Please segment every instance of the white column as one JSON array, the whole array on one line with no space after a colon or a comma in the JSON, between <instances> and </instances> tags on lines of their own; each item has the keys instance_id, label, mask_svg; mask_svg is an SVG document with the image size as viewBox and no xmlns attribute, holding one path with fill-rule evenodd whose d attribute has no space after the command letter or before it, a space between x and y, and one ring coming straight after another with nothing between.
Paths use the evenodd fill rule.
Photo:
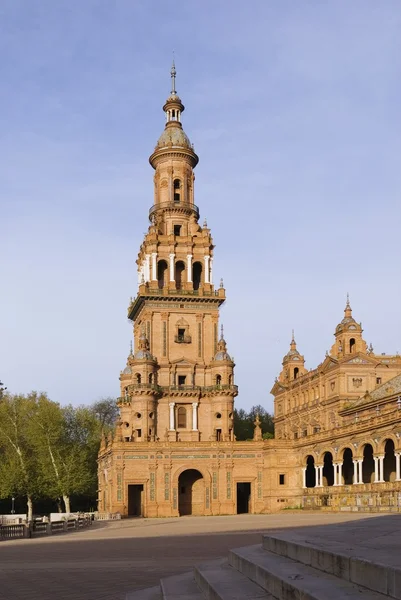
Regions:
<instances>
[{"instance_id":1,"label":"white column","mask_svg":"<svg viewBox=\"0 0 401 600\"><path fill-rule=\"evenodd\" d=\"M363 459L361 459L358 461L359 473L359 483L362 484L363 484Z\"/></svg>"},{"instance_id":2,"label":"white column","mask_svg":"<svg viewBox=\"0 0 401 600\"><path fill-rule=\"evenodd\" d=\"M138 269L138 284L141 284L142 276L142 271L140 266Z\"/></svg>"},{"instance_id":3,"label":"white column","mask_svg":"<svg viewBox=\"0 0 401 600\"><path fill-rule=\"evenodd\" d=\"M150 254L146 254L145 261L145 282L148 282L150 279Z\"/></svg>"},{"instance_id":4,"label":"white column","mask_svg":"<svg viewBox=\"0 0 401 600\"><path fill-rule=\"evenodd\" d=\"M337 467L338 467L337 463L333 463L334 479L333 486L337 486L338 484Z\"/></svg>"},{"instance_id":5,"label":"white column","mask_svg":"<svg viewBox=\"0 0 401 600\"><path fill-rule=\"evenodd\" d=\"M319 467L320 471L320 485L322 488L324 484L323 473L324 466L322 465Z\"/></svg>"},{"instance_id":6,"label":"white column","mask_svg":"<svg viewBox=\"0 0 401 600\"><path fill-rule=\"evenodd\" d=\"M210 257L210 284L213 284L213 257Z\"/></svg>"},{"instance_id":7,"label":"white column","mask_svg":"<svg viewBox=\"0 0 401 600\"><path fill-rule=\"evenodd\" d=\"M175 281L174 264L175 254L171 254L169 255L170 263L170 281Z\"/></svg>"},{"instance_id":8,"label":"white column","mask_svg":"<svg viewBox=\"0 0 401 600\"><path fill-rule=\"evenodd\" d=\"M342 468L343 464L341 461L338 465L339 472L338 475L338 485L343 485L342 478Z\"/></svg>"},{"instance_id":9,"label":"white column","mask_svg":"<svg viewBox=\"0 0 401 600\"><path fill-rule=\"evenodd\" d=\"M302 487L305 488L307 487L306 482L306 473L307 469L308 468L304 467L302 469L303 474L302 477L303 484Z\"/></svg>"},{"instance_id":10,"label":"white column","mask_svg":"<svg viewBox=\"0 0 401 600\"><path fill-rule=\"evenodd\" d=\"M378 457L379 461L379 471L380 477L378 481L380 482L384 482L384 455L381 455Z\"/></svg>"},{"instance_id":11,"label":"white column","mask_svg":"<svg viewBox=\"0 0 401 600\"><path fill-rule=\"evenodd\" d=\"M373 457L374 459L374 470L375 468L374 475L374 483L377 483L379 480L379 466L378 457Z\"/></svg>"},{"instance_id":12,"label":"white column","mask_svg":"<svg viewBox=\"0 0 401 600\"><path fill-rule=\"evenodd\" d=\"M192 282L192 256L193 255L189 254L187 256L187 282Z\"/></svg>"},{"instance_id":13,"label":"white column","mask_svg":"<svg viewBox=\"0 0 401 600\"><path fill-rule=\"evenodd\" d=\"M209 283L210 282L209 275L209 264L210 256L204 256L204 271L205 269L204 277L204 281L205 283Z\"/></svg>"},{"instance_id":14,"label":"white column","mask_svg":"<svg viewBox=\"0 0 401 600\"><path fill-rule=\"evenodd\" d=\"M400 481L401 479L401 470L400 466L401 453L399 452L397 453L395 453L396 465L396 481Z\"/></svg>"},{"instance_id":15,"label":"white column","mask_svg":"<svg viewBox=\"0 0 401 600\"><path fill-rule=\"evenodd\" d=\"M319 487L319 473L320 475L319 467L315 465L315 487Z\"/></svg>"},{"instance_id":16,"label":"white column","mask_svg":"<svg viewBox=\"0 0 401 600\"><path fill-rule=\"evenodd\" d=\"M153 281L157 281L157 252L153 252L152 255L152 279Z\"/></svg>"},{"instance_id":17,"label":"white column","mask_svg":"<svg viewBox=\"0 0 401 600\"><path fill-rule=\"evenodd\" d=\"M197 431L198 430L197 415L197 411L198 403L193 401L192 406L193 411L192 415L193 421L192 427L193 431Z\"/></svg>"},{"instance_id":18,"label":"white column","mask_svg":"<svg viewBox=\"0 0 401 600\"><path fill-rule=\"evenodd\" d=\"M322 487L322 475L323 467L321 466L317 466L315 467L316 471L316 487Z\"/></svg>"},{"instance_id":19,"label":"white column","mask_svg":"<svg viewBox=\"0 0 401 600\"><path fill-rule=\"evenodd\" d=\"M353 460L354 469L353 482L354 485L359 483L359 473L358 464L358 460Z\"/></svg>"},{"instance_id":20,"label":"white column","mask_svg":"<svg viewBox=\"0 0 401 600\"><path fill-rule=\"evenodd\" d=\"M174 416L174 412L175 402L170 402L169 405L170 412L169 416L170 426L170 431L174 431L175 429L175 425L174 420L175 422Z\"/></svg>"}]
</instances>

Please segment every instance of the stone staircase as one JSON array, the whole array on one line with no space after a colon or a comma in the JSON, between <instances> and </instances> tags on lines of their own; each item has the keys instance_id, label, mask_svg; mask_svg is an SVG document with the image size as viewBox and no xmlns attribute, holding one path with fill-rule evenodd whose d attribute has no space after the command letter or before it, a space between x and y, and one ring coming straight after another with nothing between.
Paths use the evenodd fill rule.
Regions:
<instances>
[{"instance_id":1,"label":"stone staircase","mask_svg":"<svg viewBox=\"0 0 401 600\"><path fill-rule=\"evenodd\" d=\"M368 548L356 557L355 551L348 543L324 539L306 539L287 530L263 536L262 544L230 550L227 559L214 560L197 566L191 572L162 579L159 586L134 592L126 596L126 600L381 600L387 598L401 600L401 568L387 561L377 562L374 548Z\"/></svg>"}]
</instances>

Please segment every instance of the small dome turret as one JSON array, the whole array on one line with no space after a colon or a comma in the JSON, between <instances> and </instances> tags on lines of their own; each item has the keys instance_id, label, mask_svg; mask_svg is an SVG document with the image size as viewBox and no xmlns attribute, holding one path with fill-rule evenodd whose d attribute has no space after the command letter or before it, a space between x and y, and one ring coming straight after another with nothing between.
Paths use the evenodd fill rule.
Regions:
<instances>
[{"instance_id":1,"label":"small dome turret","mask_svg":"<svg viewBox=\"0 0 401 600\"><path fill-rule=\"evenodd\" d=\"M143 329L139 338L138 343L138 349L133 356L134 360L140 360L144 359L149 360L156 361L156 360L151 353L149 348L149 342L146 336L144 329Z\"/></svg>"},{"instance_id":2,"label":"small dome turret","mask_svg":"<svg viewBox=\"0 0 401 600\"><path fill-rule=\"evenodd\" d=\"M226 342L224 338L224 334L223 325L221 327L221 335L217 345L217 352L214 358L215 361L230 361L232 360L230 356L227 351L227 346Z\"/></svg>"}]
</instances>

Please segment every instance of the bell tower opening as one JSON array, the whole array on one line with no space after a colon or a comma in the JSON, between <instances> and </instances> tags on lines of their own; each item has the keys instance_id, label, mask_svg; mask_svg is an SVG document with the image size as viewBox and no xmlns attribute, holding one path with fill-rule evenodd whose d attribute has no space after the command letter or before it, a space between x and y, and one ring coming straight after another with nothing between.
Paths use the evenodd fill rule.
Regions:
<instances>
[{"instance_id":1,"label":"bell tower opening","mask_svg":"<svg viewBox=\"0 0 401 600\"><path fill-rule=\"evenodd\" d=\"M175 203L179 203L181 199L181 181L178 179L174 179L173 185L174 191L174 201Z\"/></svg>"},{"instance_id":2,"label":"bell tower opening","mask_svg":"<svg viewBox=\"0 0 401 600\"><path fill-rule=\"evenodd\" d=\"M355 353L355 347L356 341L355 343L355 338L351 338L349 342L349 350L350 354Z\"/></svg>"},{"instance_id":3,"label":"bell tower opening","mask_svg":"<svg viewBox=\"0 0 401 600\"><path fill-rule=\"evenodd\" d=\"M199 262L195 262L193 266L193 288L194 290L198 290L201 284L202 274L202 264Z\"/></svg>"}]
</instances>

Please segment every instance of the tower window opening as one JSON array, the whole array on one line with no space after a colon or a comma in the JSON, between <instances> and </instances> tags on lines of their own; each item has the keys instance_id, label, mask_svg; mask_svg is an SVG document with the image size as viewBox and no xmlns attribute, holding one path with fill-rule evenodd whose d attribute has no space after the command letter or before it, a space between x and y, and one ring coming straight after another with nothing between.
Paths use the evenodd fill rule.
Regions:
<instances>
[{"instance_id":1,"label":"tower window opening","mask_svg":"<svg viewBox=\"0 0 401 600\"><path fill-rule=\"evenodd\" d=\"M178 385L181 386L185 385L186 383L186 376L184 375L179 375L178 378Z\"/></svg>"},{"instance_id":2,"label":"tower window opening","mask_svg":"<svg viewBox=\"0 0 401 600\"><path fill-rule=\"evenodd\" d=\"M183 280L183 276L185 272L185 266L184 262L180 261L178 261L175 266L175 275L176 289L180 289L182 288Z\"/></svg>"},{"instance_id":3,"label":"tower window opening","mask_svg":"<svg viewBox=\"0 0 401 600\"><path fill-rule=\"evenodd\" d=\"M355 339L353 338L351 338L349 344L350 353L354 353L355 351Z\"/></svg>"},{"instance_id":4,"label":"tower window opening","mask_svg":"<svg viewBox=\"0 0 401 600\"><path fill-rule=\"evenodd\" d=\"M279 485L285 485L285 474L279 474Z\"/></svg>"},{"instance_id":5,"label":"tower window opening","mask_svg":"<svg viewBox=\"0 0 401 600\"><path fill-rule=\"evenodd\" d=\"M193 267L193 288L194 290L198 290L201 284L202 276L202 264L199 262L194 262Z\"/></svg>"},{"instance_id":6,"label":"tower window opening","mask_svg":"<svg viewBox=\"0 0 401 600\"><path fill-rule=\"evenodd\" d=\"M216 429L216 441L221 441L222 437L222 430L220 429Z\"/></svg>"},{"instance_id":7,"label":"tower window opening","mask_svg":"<svg viewBox=\"0 0 401 600\"><path fill-rule=\"evenodd\" d=\"M294 369L294 379L297 379L299 373L299 369L300 368L296 367Z\"/></svg>"},{"instance_id":8,"label":"tower window opening","mask_svg":"<svg viewBox=\"0 0 401 600\"><path fill-rule=\"evenodd\" d=\"M161 260L158 262L157 271L158 286L160 290L161 289L167 284L167 280L168 266L166 261L165 260Z\"/></svg>"},{"instance_id":9,"label":"tower window opening","mask_svg":"<svg viewBox=\"0 0 401 600\"><path fill-rule=\"evenodd\" d=\"M148 380L149 384L152 384L153 382L153 375L151 372L148 376Z\"/></svg>"},{"instance_id":10,"label":"tower window opening","mask_svg":"<svg viewBox=\"0 0 401 600\"><path fill-rule=\"evenodd\" d=\"M179 407L177 413L177 427L180 428L186 428L187 426L187 412L185 408L186 407Z\"/></svg>"},{"instance_id":11,"label":"tower window opening","mask_svg":"<svg viewBox=\"0 0 401 600\"><path fill-rule=\"evenodd\" d=\"M137 438L141 438L142 436L142 430L140 429L136 429L136 436Z\"/></svg>"},{"instance_id":12,"label":"tower window opening","mask_svg":"<svg viewBox=\"0 0 401 600\"><path fill-rule=\"evenodd\" d=\"M179 328L178 331L178 341L180 342L184 342L185 334L185 329L181 328Z\"/></svg>"},{"instance_id":13,"label":"tower window opening","mask_svg":"<svg viewBox=\"0 0 401 600\"><path fill-rule=\"evenodd\" d=\"M381 377L377 377L376 380L376 384L378 384L378 385L382 383L382 379Z\"/></svg>"},{"instance_id":14,"label":"tower window opening","mask_svg":"<svg viewBox=\"0 0 401 600\"><path fill-rule=\"evenodd\" d=\"M175 203L179 203L181 199L181 191L180 193L181 187L181 182L179 179L175 179L173 183L174 193L174 201Z\"/></svg>"},{"instance_id":15,"label":"tower window opening","mask_svg":"<svg viewBox=\"0 0 401 600\"><path fill-rule=\"evenodd\" d=\"M180 236L181 234L181 225L174 225L174 236Z\"/></svg>"},{"instance_id":16,"label":"tower window opening","mask_svg":"<svg viewBox=\"0 0 401 600\"><path fill-rule=\"evenodd\" d=\"M176 114L175 113L175 109L173 109L172 112L172 118L174 121Z\"/></svg>"},{"instance_id":17,"label":"tower window opening","mask_svg":"<svg viewBox=\"0 0 401 600\"><path fill-rule=\"evenodd\" d=\"M222 381L222 378L220 374L219 374L217 375L216 376L216 386L220 386Z\"/></svg>"},{"instance_id":18,"label":"tower window opening","mask_svg":"<svg viewBox=\"0 0 401 600\"><path fill-rule=\"evenodd\" d=\"M137 384L141 384L141 374L138 373L135 375L136 381Z\"/></svg>"}]
</instances>

